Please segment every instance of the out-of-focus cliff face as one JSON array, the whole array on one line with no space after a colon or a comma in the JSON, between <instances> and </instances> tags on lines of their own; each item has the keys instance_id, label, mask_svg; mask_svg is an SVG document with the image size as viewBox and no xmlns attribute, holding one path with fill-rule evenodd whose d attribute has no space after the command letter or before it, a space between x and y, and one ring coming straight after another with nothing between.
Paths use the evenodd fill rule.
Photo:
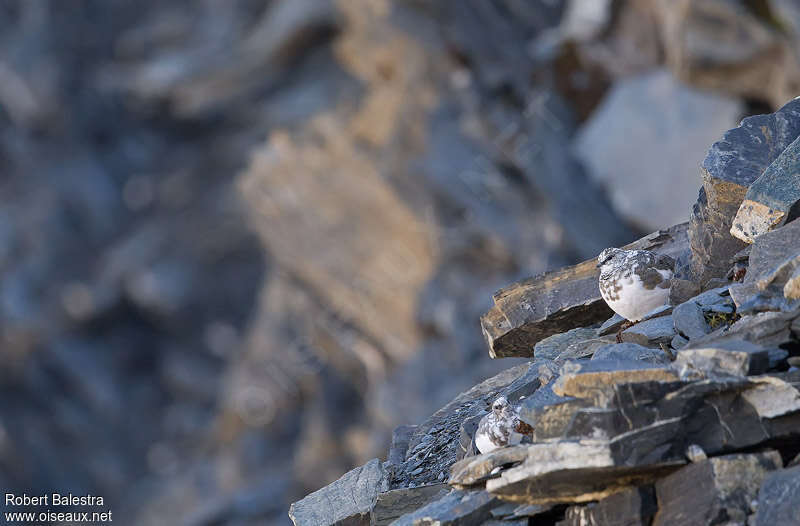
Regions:
<instances>
[{"instance_id":1,"label":"out-of-focus cliff face","mask_svg":"<svg viewBox=\"0 0 800 526\"><path fill-rule=\"evenodd\" d=\"M270 0L63 3L21 0L0 6L0 357L0 482L4 487L105 495L122 524L285 524L287 504L386 450L395 425L420 421L455 395L510 365L487 361L478 321L494 290L519 278L587 258L685 214L696 197L699 163L708 144L751 108L777 106L796 91L799 18L791 2L681 1L679 9L658 0L616 2L481 0Z\"/></svg>"}]
</instances>

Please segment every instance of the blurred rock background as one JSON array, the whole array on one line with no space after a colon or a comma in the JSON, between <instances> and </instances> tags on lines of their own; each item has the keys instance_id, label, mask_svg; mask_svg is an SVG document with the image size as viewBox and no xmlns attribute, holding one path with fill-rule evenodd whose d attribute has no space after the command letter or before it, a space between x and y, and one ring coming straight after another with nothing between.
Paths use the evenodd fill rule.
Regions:
<instances>
[{"instance_id":1,"label":"blurred rock background","mask_svg":"<svg viewBox=\"0 0 800 526\"><path fill-rule=\"evenodd\" d=\"M495 290L515 279L595 256L601 249L686 219L699 187L699 163L709 145L745 115L770 111L800 92L800 10L792 0L170 0L157 2L9 0L0 3L0 355L0 486L20 491L103 494L118 524L251 525L288 523L287 504L386 450L393 426L419 421L471 385L517 362L488 360L478 323Z\"/></svg>"}]
</instances>

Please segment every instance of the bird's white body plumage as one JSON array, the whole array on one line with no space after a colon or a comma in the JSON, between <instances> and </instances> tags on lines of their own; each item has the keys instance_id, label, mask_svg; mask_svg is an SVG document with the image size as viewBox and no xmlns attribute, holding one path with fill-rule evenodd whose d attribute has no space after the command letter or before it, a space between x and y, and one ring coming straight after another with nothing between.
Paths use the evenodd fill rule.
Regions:
<instances>
[{"instance_id":1,"label":"bird's white body plumage","mask_svg":"<svg viewBox=\"0 0 800 526\"><path fill-rule=\"evenodd\" d=\"M630 321L639 321L646 315L656 309L668 303L669 297L669 288L657 288L650 289L645 288L640 278L636 274L632 274L628 277L620 279L622 288L617 299L612 299L601 290L602 297L613 311ZM672 278L672 272L663 270L658 272L663 275L666 280Z\"/></svg>"}]
</instances>

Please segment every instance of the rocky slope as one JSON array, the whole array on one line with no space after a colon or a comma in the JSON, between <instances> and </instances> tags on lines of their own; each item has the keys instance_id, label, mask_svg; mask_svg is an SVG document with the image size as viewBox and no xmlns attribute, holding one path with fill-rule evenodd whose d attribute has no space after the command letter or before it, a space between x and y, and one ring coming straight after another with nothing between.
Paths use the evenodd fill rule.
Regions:
<instances>
[{"instance_id":1,"label":"rocky slope","mask_svg":"<svg viewBox=\"0 0 800 526\"><path fill-rule=\"evenodd\" d=\"M644 234L685 220L697 193L696 168L710 143L745 114L771 112L797 91L798 13L793 0L143 0L7 0L0 7L0 393L0 486L33 490L103 494L121 525L286 524L289 504L386 451L397 423L422 421L460 392L531 357L487 360L478 319L489 309L494 291L525 277L591 258L605 246L629 243ZM539 335L557 335L573 325L556 318L577 308L587 326L608 313L593 295L591 269L575 267L576 300L545 281L503 289L487 321L527 294L542 289L559 304L530 303L549 317ZM697 269L712 268L716 255L745 245L700 229L726 206L715 189L726 186L713 167L691 239L698 249ZM430 443L409 428L395 439L395 461L411 448L442 447L438 470L407 464L392 484L446 479L445 465L457 456L449 433ZM485 321L483 332L497 341L496 356L530 347L519 330ZM541 343L538 356L557 357L563 343L591 338L593 348L608 342L584 327ZM647 246L683 244L686 225L640 241ZM447 426L457 426L485 410L466 399L462 418L448 409ZM535 390L516 369L502 377L520 397ZM533 327L523 309L513 323ZM570 354L585 355L587 347L572 345ZM753 191L751 202L771 194Z\"/></svg>"},{"instance_id":2,"label":"rocky slope","mask_svg":"<svg viewBox=\"0 0 800 526\"><path fill-rule=\"evenodd\" d=\"M800 164L794 145L800 133L800 102L797 98L773 114L749 117L711 146L703 164L703 187L689 222L645 237L631 245L677 256L679 269L670 294L671 304L615 336L620 324L600 299L593 260L514 284L494 294L495 306L481 319L491 357L527 357L530 361L511 368L467 390L419 425L398 427L385 461L373 460L292 505L288 514L296 525L354 524L377 525L666 525L735 524L758 526L800 524L800 291L800 195L785 188L796 188ZM520 418L533 427L533 434L521 444L477 455L473 438L478 421L499 394L520 405ZM743 242L736 214L744 210L754 218L759 210L746 197L766 209L761 231L748 230ZM777 195L786 211L780 221L771 221Z\"/></svg>"}]
</instances>

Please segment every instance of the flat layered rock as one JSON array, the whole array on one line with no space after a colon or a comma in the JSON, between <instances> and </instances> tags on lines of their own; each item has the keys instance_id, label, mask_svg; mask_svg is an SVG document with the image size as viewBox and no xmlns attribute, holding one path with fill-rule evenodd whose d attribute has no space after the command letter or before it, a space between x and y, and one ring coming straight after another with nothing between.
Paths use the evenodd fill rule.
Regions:
<instances>
[{"instance_id":1,"label":"flat layered rock","mask_svg":"<svg viewBox=\"0 0 800 526\"><path fill-rule=\"evenodd\" d=\"M667 365L671 363L668 355L663 350L632 343L619 343L617 344L607 344L597 349L594 353L591 359L592 361L603 360L611 360L615 361L624 360L633 360L658 365Z\"/></svg>"},{"instance_id":2,"label":"flat layered rock","mask_svg":"<svg viewBox=\"0 0 800 526\"><path fill-rule=\"evenodd\" d=\"M689 236L692 253L690 268L694 281L702 284L713 278L723 278L729 269L729 259L746 246L744 242L732 236L730 232L734 218L749 188L775 160L800 134L800 100L793 100L774 113L744 118L740 126L726 132L721 140L713 144L703 162L701 172L703 184L699 198L692 211L689 230Z\"/></svg>"},{"instance_id":3,"label":"flat layered rock","mask_svg":"<svg viewBox=\"0 0 800 526\"><path fill-rule=\"evenodd\" d=\"M651 519L658 509L654 490L652 486L644 486L624 490L605 498L594 504L579 506L572 506L566 510L564 520L559 522L556 526L597 526L614 525L637 526L649 526Z\"/></svg>"},{"instance_id":4,"label":"flat layered rock","mask_svg":"<svg viewBox=\"0 0 800 526\"><path fill-rule=\"evenodd\" d=\"M534 349L534 354L537 358L550 359L555 359L567 349L571 345L595 338L597 333L596 329L585 327L579 327L566 332L553 335L542 340L535 344Z\"/></svg>"},{"instance_id":5,"label":"flat layered rock","mask_svg":"<svg viewBox=\"0 0 800 526\"><path fill-rule=\"evenodd\" d=\"M657 347L661 344L669 344L675 335L673 316L663 316L639 322L622 332L622 341L639 344L645 346Z\"/></svg>"},{"instance_id":6,"label":"flat layered rock","mask_svg":"<svg viewBox=\"0 0 800 526\"><path fill-rule=\"evenodd\" d=\"M397 489L381 493L378 495L370 516L372 526L386 526L402 516L412 512L446 495L451 490L444 484L433 485L410 488Z\"/></svg>"},{"instance_id":7,"label":"flat layered rock","mask_svg":"<svg viewBox=\"0 0 800 526\"><path fill-rule=\"evenodd\" d=\"M426 525L449 526L471 526L478 525L491 518L491 510L500 504L497 498L482 490L463 491L459 490L454 490L411 513L407 514L392 522L392 526L419 526Z\"/></svg>"},{"instance_id":8,"label":"flat layered rock","mask_svg":"<svg viewBox=\"0 0 800 526\"><path fill-rule=\"evenodd\" d=\"M590 399L599 404L603 404L613 396L617 385L650 382L669 382L678 380L678 376L673 370L662 365L657 365L634 360L591 360L582 362L569 362L562 367L559 377L554 383L552 388L554 393L560 396Z\"/></svg>"},{"instance_id":9,"label":"flat layered rock","mask_svg":"<svg viewBox=\"0 0 800 526\"><path fill-rule=\"evenodd\" d=\"M535 504L574 502L586 502L603 498L624 489L628 486L645 484L675 469L680 465L681 461L657 463L635 466L620 464L610 441L586 440L533 444L527 447L527 457L520 465L501 472L499 477L488 480L486 484L487 491L509 501L523 501Z\"/></svg>"},{"instance_id":10,"label":"flat layered rock","mask_svg":"<svg viewBox=\"0 0 800 526\"><path fill-rule=\"evenodd\" d=\"M770 472L782 467L781 455L776 451L771 450L761 453L728 455L709 459L686 466L656 483L656 488L659 510L653 521L653 526L692 526L700 524L746 524L748 515L752 513L752 503L756 500L761 484Z\"/></svg>"},{"instance_id":11,"label":"flat layered rock","mask_svg":"<svg viewBox=\"0 0 800 526\"><path fill-rule=\"evenodd\" d=\"M770 349L744 340L734 340L711 346L697 347L692 345L678 352L673 366L679 371L682 378L696 376L702 378L723 375L738 376L742 377L766 372L770 363Z\"/></svg>"},{"instance_id":12,"label":"flat layered rock","mask_svg":"<svg viewBox=\"0 0 800 526\"><path fill-rule=\"evenodd\" d=\"M730 233L746 243L753 243L757 237L784 224L787 220L792 209L800 203L800 137L790 144L749 188L735 217Z\"/></svg>"},{"instance_id":13,"label":"flat layered rock","mask_svg":"<svg viewBox=\"0 0 800 526\"><path fill-rule=\"evenodd\" d=\"M334 482L292 504L289 510L289 516L295 526L319 526L339 524L345 522L350 525L361 525L368 526L370 522L370 513L376 502L378 494L387 489L388 481L381 463L378 459L373 459L364 465L350 471Z\"/></svg>"},{"instance_id":14,"label":"flat layered rock","mask_svg":"<svg viewBox=\"0 0 800 526\"><path fill-rule=\"evenodd\" d=\"M534 356L534 346L544 338L579 327L585 327L607 320L613 313L601 298L598 286L599 275L596 266L596 260L592 259L576 265L548 273L516 283L497 292L494 296L494 305L481 319L481 327L489 348L490 357L495 358L516 356L521 357ZM646 249L677 258L688 251L687 224L683 223L649 235L623 248L630 249Z\"/></svg>"}]
</instances>

